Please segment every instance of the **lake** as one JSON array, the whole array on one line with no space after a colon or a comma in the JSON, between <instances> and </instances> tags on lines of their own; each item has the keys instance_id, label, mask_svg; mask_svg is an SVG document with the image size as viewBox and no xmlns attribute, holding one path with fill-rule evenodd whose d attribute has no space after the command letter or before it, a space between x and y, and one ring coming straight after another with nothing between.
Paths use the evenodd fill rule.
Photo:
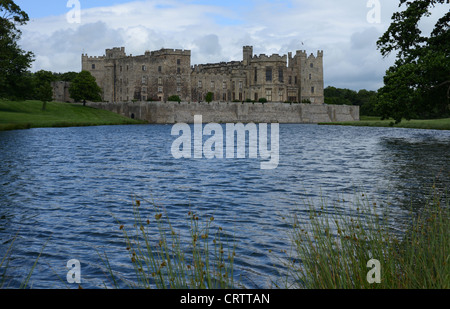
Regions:
<instances>
[{"instance_id":1,"label":"lake","mask_svg":"<svg viewBox=\"0 0 450 309\"><path fill-rule=\"evenodd\" d=\"M420 208L435 181L440 191L448 188L450 181L450 131L304 125L281 125L279 129L279 166L275 169L260 169L260 159L173 159L171 147L176 137L171 135L172 125L109 126L68 128L47 128L18 131L0 132L0 260L5 255L13 239L17 234L8 268L11 277L4 285L16 288L20 283L14 278L22 278L33 264L44 245L48 241L31 279L33 288L76 288L66 282L66 263L71 259L78 259L81 264L82 284L83 288L103 288L109 277L103 272L99 253L106 253L113 270L132 281L134 272L116 218L126 223L132 220L133 198L138 197L146 207L152 207L145 199L165 208L175 228L185 229L187 212L194 211L201 217L215 216L214 226L219 226L235 238L237 249L235 266L242 282L247 288L271 288L280 268L281 250L289 250L289 223L286 218L295 213L306 216L305 198L317 204L323 197L331 203L344 197L348 201L362 192L375 201L392 201L392 210L400 214L409 207ZM151 210L143 216L151 216Z\"/></svg>"}]
</instances>

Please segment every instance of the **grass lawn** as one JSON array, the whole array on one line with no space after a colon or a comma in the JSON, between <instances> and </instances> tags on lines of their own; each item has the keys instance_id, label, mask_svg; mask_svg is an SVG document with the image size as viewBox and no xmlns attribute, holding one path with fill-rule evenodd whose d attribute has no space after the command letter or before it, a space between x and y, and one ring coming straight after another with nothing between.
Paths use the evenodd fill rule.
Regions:
<instances>
[{"instance_id":1,"label":"grass lawn","mask_svg":"<svg viewBox=\"0 0 450 309\"><path fill-rule=\"evenodd\" d=\"M450 117L445 119L418 120L409 120L411 121L404 120L399 124L394 124L393 127L400 128L428 129L443 130L450 130ZM382 120L378 117L361 116L361 121L344 122L324 123L320 123L320 125L333 125L356 126L384 127L391 127L393 122L395 121L391 119L387 120Z\"/></svg>"},{"instance_id":2,"label":"grass lawn","mask_svg":"<svg viewBox=\"0 0 450 309\"><path fill-rule=\"evenodd\" d=\"M75 104L52 102L47 103L45 112L42 109L42 101L16 101L0 100L0 131L7 130L26 129L40 127L59 127L82 126L111 125L134 124L139 124L144 122L127 118L111 112Z\"/></svg>"}]
</instances>

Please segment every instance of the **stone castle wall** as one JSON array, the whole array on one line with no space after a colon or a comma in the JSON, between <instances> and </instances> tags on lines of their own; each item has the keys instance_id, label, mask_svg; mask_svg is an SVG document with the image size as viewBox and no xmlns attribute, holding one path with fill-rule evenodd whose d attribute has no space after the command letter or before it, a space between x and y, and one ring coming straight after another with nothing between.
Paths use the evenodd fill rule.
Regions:
<instances>
[{"instance_id":1,"label":"stone castle wall","mask_svg":"<svg viewBox=\"0 0 450 309\"><path fill-rule=\"evenodd\" d=\"M324 104L323 51L318 51L316 56L312 54L308 57L305 51L298 51L294 54L284 55L253 55L253 46L243 46L243 60L210 64L203 64L191 66L191 51L187 50L162 49L158 51L148 51L143 55L135 56L125 54L125 47L106 49L104 56L94 57L82 54L82 70L90 71L102 89L102 100L109 103L156 100L165 101L172 95L178 95L181 100L189 102L203 102L209 92L213 93L213 100L225 102L252 100L257 101L263 98L270 102L301 102L308 99L312 104Z\"/></svg>"},{"instance_id":2,"label":"stone castle wall","mask_svg":"<svg viewBox=\"0 0 450 309\"><path fill-rule=\"evenodd\" d=\"M359 106L313 104L261 103L227 103L213 102L209 103L187 102L134 102L114 104L102 103L87 103L91 107L108 110L130 118L138 119L147 121L152 124L193 123L194 115L203 115L203 123L293 123L311 123L345 121L359 121Z\"/></svg>"}]
</instances>

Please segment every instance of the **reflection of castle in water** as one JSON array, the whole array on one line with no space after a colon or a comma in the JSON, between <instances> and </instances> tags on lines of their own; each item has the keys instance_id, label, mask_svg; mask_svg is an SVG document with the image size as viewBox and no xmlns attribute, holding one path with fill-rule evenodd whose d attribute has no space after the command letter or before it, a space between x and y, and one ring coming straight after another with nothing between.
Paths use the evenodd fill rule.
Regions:
<instances>
[{"instance_id":1,"label":"reflection of castle in water","mask_svg":"<svg viewBox=\"0 0 450 309\"><path fill-rule=\"evenodd\" d=\"M158 51L148 51L143 55L138 56L126 55L124 47L107 49L105 55L100 57L92 57L82 54L82 70L90 71L103 91L103 100L107 102L127 102L133 100L145 101L150 100L166 101L170 95L178 95L182 101L203 101L208 92L213 92L215 101L238 101L266 99L270 102L300 102L306 100L314 104L324 104L323 51L318 51L317 56L312 55L308 56L305 51L297 51L295 55L290 54L282 56L276 54L269 56L263 54L258 56L253 56L253 46L243 46L243 61L224 62L213 64L204 64L191 66L191 51L185 50L162 49Z\"/></svg>"}]
</instances>

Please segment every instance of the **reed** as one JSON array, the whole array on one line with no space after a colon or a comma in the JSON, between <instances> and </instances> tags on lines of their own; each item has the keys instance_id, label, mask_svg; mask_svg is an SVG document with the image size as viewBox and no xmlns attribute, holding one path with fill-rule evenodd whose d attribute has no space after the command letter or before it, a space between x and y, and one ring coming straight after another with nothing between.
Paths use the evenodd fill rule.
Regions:
<instances>
[{"instance_id":1,"label":"reed","mask_svg":"<svg viewBox=\"0 0 450 309\"><path fill-rule=\"evenodd\" d=\"M365 198L363 193L356 201L352 213L343 213L342 208L334 206L327 210L326 206L315 207L310 204L309 222L302 222L295 216L290 236L294 247L294 253L288 263L290 287L316 289L448 289L450 285L450 223L450 211L448 198L434 190L429 200L419 212L410 211L404 221L404 226L392 221L390 206L381 207ZM380 261L380 283L374 283L370 280L371 260Z\"/></svg>"},{"instance_id":2,"label":"reed","mask_svg":"<svg viewBox=\"0 0 450 309\"><path fill-rule=\"evenodd\" d=\"M133 213L134 221L133 228L129 230L121 223L119 227L123 232L127 250L134 268L136 276L134 287L140 288L173 289L220 289L235 288L234 275L234 267L235 247L222 239L222 230L219 226L213 231L214 217L210 217L203 221L194 213L189 211L186 218L189 224L189 235L183 238L182 231L177 231L172 225L166 213L160 208L154 206L152 218L143 219L141 212L141 201L136 199L133 205Z\"/></svg>"}]
</instances>

